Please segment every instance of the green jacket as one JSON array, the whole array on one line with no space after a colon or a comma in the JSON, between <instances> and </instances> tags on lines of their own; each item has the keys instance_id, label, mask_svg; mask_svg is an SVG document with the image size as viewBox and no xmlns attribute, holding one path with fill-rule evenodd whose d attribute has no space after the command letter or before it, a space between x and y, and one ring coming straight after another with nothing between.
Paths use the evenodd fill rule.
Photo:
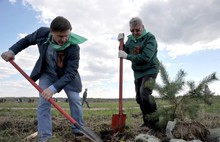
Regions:
<instances>
[{"instance_id":1,"label":"green jacket","mask_svg":"<svg viewBox=\"0 0 220 142\"><path fill-rule=\"evenodd\" d=\"M131 35L129 35L124 47L124 51L128 54L127 59L131 61L132 63L132 68L134 72L134 75L135 79L140 78L146 75L153 74L157 74L159 71L159 61L157 57L157 43L154 35L149 32L147 33L142 35L136 39Z\"/></svg>"}]
</instances>

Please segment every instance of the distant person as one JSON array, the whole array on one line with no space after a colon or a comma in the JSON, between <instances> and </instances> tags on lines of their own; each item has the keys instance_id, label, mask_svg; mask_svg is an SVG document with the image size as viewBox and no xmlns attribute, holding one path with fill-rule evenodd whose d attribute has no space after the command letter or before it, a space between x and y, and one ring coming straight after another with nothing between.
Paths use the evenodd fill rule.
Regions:
<instances>
[{"instance_id":1,"label":"distant person","mask_svg":"<svg viewBox=\"0 0 220 142\"><path fill-rule=\"evenodd\" d=\"M32 45L38 45L39 57L30 76L35 82L39 79L39 86L44 90L39 97L39 101L37 113L38 123L38 136L39 142L47 141L52 138L52 126L51 105L48 99L52 98L55 93L59 92L63 89L68 97L71 116L76 120L81 127L85 126L84 125L83 114L80 95L79 94L82 89L81 79L78 71L79 65L80 53L80 49L78 44L83 43L86 39L78 35L71 33L72 27L70 22L65 18L61 16L57 16L50 24L50 27L42 27L38 29L32 33L21 39L11 47L10 46L9 51L2 53L1 57L6 61L8 61L15 58L15 55ZM71 125L73 133L77 136L82 136L83 134L75 125Z\"/></svg>"},{"instance_id":2,"label":"distant person","mask_svg":"<svg viewBox=\"0 0 220 142\"><path fill-rule=\"evenodd\" d=\"M85 103L86 103L88 108L90 108L89 104L87 100L87 88L86 88L83 94L82 107L85 101Z\"/></svg>"},{"instance_id":3,"label":"distant person","mask_svg":"<svg viewBox=\"0 0 220 142\"><path fill-rule=\"evenodd\" d=\"M33 103L34 101L34 99L33 98L29 98L28 103Z\"/></svg>"},{"instance_id":4,"label":"distant person","mask_svg":"<svg viewBox=\"0 0 220 142\"><path fill-rule=\"evenodd\" d=\"M155 99L152 95L152 93L155 83L155 81L159 71L159 61L157 57L157 53L158 51L157 46L157 42L155 36L146 29L143 24L141 19L138 17L133 17L129 22L130 30L131 34L129 35L127 40L123 48L123 50L119 50L119 58L127 59L127 60L131 61L132 65L132 69L134 74L134 81L136 93L136 100L139 105L143 115L143 119L144 123L139 127L144 127L146 126L150 128L156 128L156 125L159 119L157 117L153 120L149 120L146 116L156 112L157 108L157 103L156 105ZM124 39L124 35L123 34L119 34L118 36L118 40Z\"/></svg>"},{"instance_id":5,"label":"distant person","mask_svg":"<svg viewBox=\"0 0 220 142\"><path fill-rule=\"evenodd\" d=\"M65 102L67 102L68 104L69 101L67 97L65 100Z\"/></svg>"},{"instance_id":6,"label":"distant person","mask_svg":"<svg viewBox=\"0 0 220 142\"><path fill-rule=\"evenodd\" d=\"M54 97L53 96L53 100L56 102L58 102L58 99Z\"/></svg>"},{"instance_id":7,"label":"distant person","mask_svg":"<svg viewBox=\"0 0 220 142\"><path fill-rule=\"evenodd\" d=\"M22 98L18 98L17 101L18 103L22 103L23 101L23 99Z\"/></svg>"},{"instance_id":8,"label":"distant person","mask_svg":"<svg viewBox=\"0 0 220 142\"><path fill-rule=\"evenodd\" d=\"M0 101L0 103L5 103L6 101L6 99L5 98L1 98Z\"/></svg>"}]
</instances>

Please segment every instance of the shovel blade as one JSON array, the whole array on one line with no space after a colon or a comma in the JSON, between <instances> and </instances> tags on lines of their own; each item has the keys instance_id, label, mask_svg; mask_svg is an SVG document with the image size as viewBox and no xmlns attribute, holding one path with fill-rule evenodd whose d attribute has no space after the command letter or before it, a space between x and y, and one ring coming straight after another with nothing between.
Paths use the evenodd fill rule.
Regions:
<instances>
[{"instance_id":1,"label":"shovel blade","mask_svg":"<svg viewBox=\"0 0 220 142\"><path fill-rule=\"evenodd\" d=\"M74 124L74 125L81 130L82 133L87 136L87 139L88 137L91 141L96 142L103 142L102 139L91 130L87 127L82 127L77 123Z\"/></svg>"},{"instance_id":2,"label":"shovel blade","mask_svg":"<svg viewBox=\"0 0 220 142\"><path fill-rule=\"evenodd\" d=\"M103 142L101 139L101 138L88 128L84 128L84 129L80 131L85 134L91 141L96 142Z\"/></svg>"},{"instance_id":3,"label":"shovel blade","mask_svg":"<svg viewBox=\"0 0 220 142\"><path fill-rule=\"evenodd\" d=\"M89 128L88 127L84 127L84 129L83 133L90 137L90 141L91 140L94 142L103 142L103 140Z\"/></svg>"},{"instance_id":4,"label":"shovel blade","mask_svg":"<svg viewBox=\"0 0 220 142\"><path fill-rule=\"evenodd\" d=\"M113 133L119 132L123 132L125 127L126 119L126 115L124 114L119 115L121 114L113 114L112 119L112 127Z\"/></svg>"}]
</instances>

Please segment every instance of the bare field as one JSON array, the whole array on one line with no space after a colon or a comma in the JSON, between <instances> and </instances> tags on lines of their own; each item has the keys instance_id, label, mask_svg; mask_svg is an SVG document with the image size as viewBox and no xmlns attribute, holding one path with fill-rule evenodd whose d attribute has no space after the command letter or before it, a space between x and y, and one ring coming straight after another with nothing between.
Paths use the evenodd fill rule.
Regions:
<instances>
[{"instance_id":1,"label":"bare field","mask_svg":"<svg viewBox=\"0 0 220 142\"><path fill-rule=\"evenodd\" d=\"M126 127L124 133L112 133L111 125L112 115L118 113L118 104L117 100L111 99L88 99L89 104L90 102L91 109L86 108L86 105L84 105L84 115L85 127L89 128L93 131L105 142L116 142L123 141L132 142L138 134L142 133L146 133L150 131L148 128L141 128L137 127L142 123L142 117L139 108L134 99L125 99L123 102L124 113L126 114ZM30 135L37 131L37 123L36 114L37 102L37 98L34 98L34 102L28 103L29 98L24 98L22 103L18 103L15 98L10 98L10 100L0 104L0 141L10 142L25 141L25 138ZM85 142L90 141L86 136L79 137L75 137L72 133L70 127L70 121L64 118L54 107L52 112L53 118L53 139L50 141L57 142ZM214 99L213 105L209 106L204 106L197 120L203 124L208 128L216 128L220 127L220 123L219 96ZM164 131L151 131L152 134L161 139L165 142L168 140L165 135ZM63 109L69 113L68 103L66 103L64 99L58 99L58 103ZM159 105L168 105L159 99L157 101ZM37 142L37 137L29 141Z\"/></svg>"}]
</instances>

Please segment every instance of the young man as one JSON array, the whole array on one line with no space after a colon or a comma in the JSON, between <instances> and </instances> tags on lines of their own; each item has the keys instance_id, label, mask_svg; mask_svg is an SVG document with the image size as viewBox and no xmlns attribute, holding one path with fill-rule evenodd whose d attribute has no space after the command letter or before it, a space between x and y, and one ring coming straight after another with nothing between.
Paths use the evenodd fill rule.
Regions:
<instances>
[{"instance_id":1,"label":"young man","mask_svg":"<svg viewBox=\"0 0 220 142\"><path fill-rule=\"evenodd\" d=\"M32 45L37 45L39 52L39 57L30 76L36 82L39 78L39 85L44 91L39 95L39 101L37 113L38 123L38 136L39 142L48 141L52 136L52 126L51 105L48 100L50 98L56 93L64 89L69 101L71 116L82 126L84 125L82 108L81 101L79 94L82 89L81 79L78 70L79 66L80 52L80 47L77 45L87 40L82 37L75 34L71 33L72 28L70 22L65 18L61 16L57 16L50 24L50 28L42 27L38 29L34 32L21 39L11 47L10 46L9 51L2 53L1 57L6 61L8 61L15 58L15 55L26 48ZM72 125L72 130L75 135L79 136L83 135L78 128Z\"/></svg>"},{"instance_id":2,"label":"young man","mask_svg":"<svg viewBox=\"0 0 220 142\"><path fill-rule=\"evenodd\" d=\"M129 23L131 35L128 36L128 39L125 44L123 50L119 50L119 58L127 59L127 60L131 61L134 74L135 82L134 80L135 85L136 95L136 100L139 105L143 115L143 119L144 123L142 126L146 126L151 128L155 128L155 126L158 121L158 117L153 120L149 120L147 116L147 115L151 114L157 110L157 106L154 97L152 96L152 92L154 84L155 84L155 80L159 71L159 62L157 56L157 43L155 38L154 35L149 32L144 26L141 19L139 17L135 17L131 19ZM118 36L118 40L123 39L124 35L123 34L119 34Z\"/></svg>"}]
</instances>

